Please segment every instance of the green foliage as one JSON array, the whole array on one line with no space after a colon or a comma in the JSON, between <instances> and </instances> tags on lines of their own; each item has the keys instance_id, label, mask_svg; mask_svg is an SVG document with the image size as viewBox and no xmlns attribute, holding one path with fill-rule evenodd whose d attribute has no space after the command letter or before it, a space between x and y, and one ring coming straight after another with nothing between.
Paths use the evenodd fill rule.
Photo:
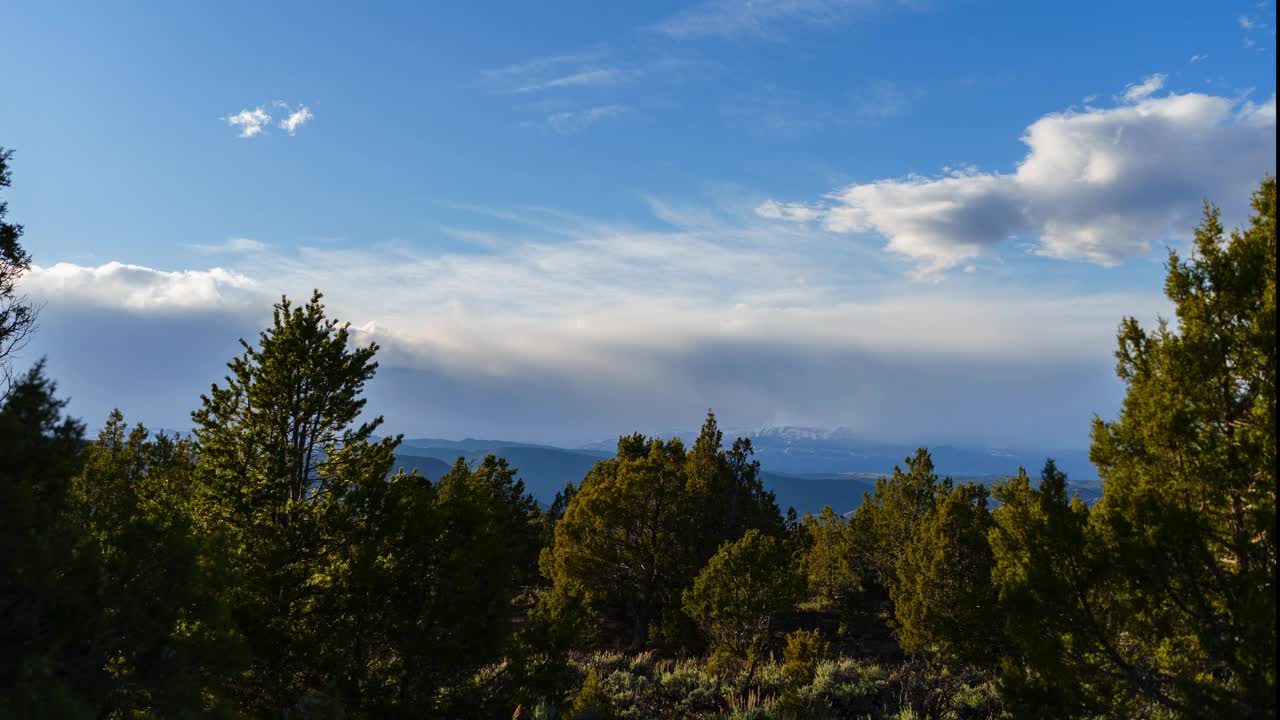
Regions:
<instances>
[{"instance_id":1,"label":"green foliage","mask_svg":"<svg viewBox=\"0 0 1280 720\"><path fill-rule=\"evenodd\" d=\"M933 461L927 450L921 447L913 457L906 458L907 472L895 467L891 477L878 479L874 494L864 494L864 499L852 518L850 530L855 569L865 582L889 591L897 583L897 568L907 546L925 518L933 509L938 496L949 491L951 479L939 479L934 470Z\"/></svg>"},{"instance_id":2,"label":"green foliage","mask_svg":"<svg viewBox=\"0 0 1280 720\"><path fill-rule=\"evenodd\" d=\"M194 533L191 515L196 448L192 440L162 435L153 437L141 424L130 430L119 411L114 411L99 436L86 450L84 465L74 483L78 519L97 542L103 573L99 602L102 614L99 649L107 658L113 685L100 707L123 716L151 713L163 716L189 715L199 711L227 710L227 682L245 661L241 643L221 598L229 582L221 548Z\"/></svg>"},{"instance_id":3,"label":"green foliage","mask_svg":"<svg viewBox=\"0 0 1280 720\"><path fill-rule=\"evenodd\" d=\"M817 517L806 515L801 528L808 535L803 562L810 592L817 600L820 607L835 607L860 586L853 565L854 553L849 523L829 506L825 506Z\"/></svg>"},{"instance_id":4,"label":"green foliage","mask_svg":"<svg viewBox=\"0 0 1280 720\"><path fill-rule=\"evenodd\" d=\"M528 702L551 698L559 699L566 684L565 675L569 665L569 654L572 650L591 647L598 639L599 617L591 608L582 589L569 582L564 582L540 593L536 604L530 611L525 623L516 634L510 653L515 685L522 700Z\"/></svg>"},{"instance_id":5,"label":"green foliage","mask_svg":"<svg viewBox=\"0 0 1280 720\"><path fill-rule=\"evenodd\" d=\"M285 298L275 307L272 326L261 334L256 348L241 340L245 353L229 363L225 387L213 386L193 415L200 452L197 470L200 483L198 519L207 533L225 537L238 583L227 596L237 622L250 645L253 660L248 682L240 687L242 706L270 715L293 706L309 693L327 693L325 650L342 618L332 599L343 595L340 585L348 548L346 533L359 522L360 504L350 500L362 486L383 482L393 463L397 437L374 442L370 438L381 419L354 425L365 403L359 393L378 365L371 360L378 347L349 349L348 327L326 317L318 291L305 306L295 307Z\"/></svg>"},{"instance_id":6,"label":"green foliage","mask_svg":"<svg viewBox=\"0 0 1280 720\"><path fill-rule=\"evenodd\" d=\"M75 518L71 482L81 462L82 425L61 415L65 403L54 399L54 387L37 367L13 386L0 407L0 689L0 717L15 718L55 715L71 718L94 716L94 710L110 690L110 679L103 669L103 656L96 647L97 591L102 575L96 544Z\"/></svg>"},{"instance_id":7,"label":"green foliage","mask_svg":"<svg viewBox=\"0 0 1280 720\"><path fill-rule=\"evenodd\" d=\"M773 638L775 621L781 613L791 608L803 595L804 582L786 542L751 529L738 541L724 544L683 594L683 608L709 639L717 669L728 675L745 670L749 678L766 653Z\"/></svg>"},{"instance_id":8,"label":"green foliage","mask_svg":"<svg viewBox=\"0 0 1280 720\"><path fill-rule=\"evenodd\" d=\"M987 508L988 492L983 485L966 482L944 492L907 545L897 567L898 581L891 589L898 635L903 649L910 651L936 651L949 658L986 662L996 657L999 647L999 612L996 595L991 579L993 560L988 538L992 518Z\"/></svg>"},{"instance_id":9,"label":"green foliage","mask_svg":"<svg viewBox=\"0 0 1280 720\"><path fill-rule=\"evenodd\" d=\"M62 407L39 366L13 387L0 410L0 649L0 718L51 715L62 717L194 716L227 714L225 680L238 666L238 641L212 589L220 576L216 558L193 534L179 498L189 487L190 445L164 437L153 440L141 426L128 434L122 417L114 413L99 439L85 448L80 424L61 417Z\"/></svg>"},{"instance_id":10,"label":"green foliage","mask_svg":"<svg viewBox=\"0 0 1280 720\"><path fill-rule=\"evenodd\" d=\"M604 689L600 673L592 668L575 697L567 716L573 720L607 720L611 717L609 699Z\"/></svg>"},{"instance_id":11,"label":"green foliage","mask_svg":"<svg viewBox=\"0 0 1280 720\"><path fill-rule=\"evenodd\" d=\"M573 582L584 589L595 609L626 624L632 647L639 648L661 639L675 645L688 645L687 619L679 613L680 595L722 541L735 539L751 528L780 532L782 522L773 497L760 484L758 464L750 461L750 444L739 440L728 452L721 447L722 437L713 415L709 415L698 439L688 453L679 438L664 441L636 435L619 438L616 458L599 462L582 481L554 532L554 547L543 555L542 572L555 583Z\"/></svg>"},{"instance_id":12,"label":"green foliage","mask_svg":"<svg viewBox=\"0 0 1280 720\"><path fill-rule=\"evenodd\" d=\"M797 630L787 635L783 656L784 662L781 670L789 685L804 685L812 682L819 664L827 659L830 653L830 644L824 640L818 630Z\"/></svg>"},{"instance_id":13,"label":"green foliage","mask_svg":"<svg viewBox=\"0 0 1280 720\"><path fill-rule=\"evenodd\" d=\"M1121 414L1113 423L1095 419L1091 455L1104 481L1104 498L1091 512L1068 506L1056 480L1036 492L1018 485L1008 488L1010 511L998 513L994 539L1000 595L1009 599L1009 624L1029 629L1032 617L1044 619L1035 637L1018 637L1022 655L1006 663L1002 679L1006 693L1026 707L1052 707L1054 716L1097 714L1120 718L1157 713L1174 716L1267 717L1275 715L1276 520L1275 433L1275 292L1276 236L1275 179L1267 178L1255 196L1250 224L1227 239L1216 209L1207 206L1189 261L1170 253L1166 293L1176 306L1178 328L1163 323L1148 332L1130 317L1120 326L1117 373L1129 386ZM1031 567L1049 560L1047 571Z\"/></svg>"}]
</instances>

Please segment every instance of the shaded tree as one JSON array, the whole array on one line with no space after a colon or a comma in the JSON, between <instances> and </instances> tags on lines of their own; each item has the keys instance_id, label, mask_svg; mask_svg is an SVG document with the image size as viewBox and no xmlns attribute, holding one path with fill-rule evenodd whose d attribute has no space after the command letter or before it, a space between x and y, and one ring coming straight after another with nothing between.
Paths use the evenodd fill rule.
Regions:
<instances>
[{"instance_id":1,"label":"shaded tree","mask_svg":"<svg viewBox=\"0 0 1280 720\"><path fill-rule=\"evenodd\" d=\"M859 587L858 579L854 571L852 540L849 523L829 506L824 506L819 516L806 515L802 528L808 536L807 549L803 556L803 565L810 593L817 599L820 607L830 607L837 606Z\"/></svg>"},{"instance_id":2,"label":"shaded tree","mask_svg":"<svg viewBox=\"0 0 1280 720\"><path fill-rule=\"evenodd\" d=\"M239 627L251 645L253 667L240 691L244 707L258 713L276 714L303 701L324 703L333 692L333 678L326 675L325 640L339 620L322 597L338 594L351 530L362 521L350 496L363 486L383 483L394 463L398 438L371 439L382 418L356 423L366 401L359 395L378 365L372 360L378 346L351 348L348 326L326 317L318 291L306 305L296 307L284 298L274 309L272 326L260 335L257 347L241 341L245 354L231 361L224 386L214 385L193 415L200 452L197 470L200 486L198 518L206 532L225 537L237 582L227 597Z\"/></svg>"},{"instance_id":3,"label":"shaded tree","mask_svg":"<svg viewBox=\"0 0 1280 720\"><path fill-rule=\"evenodd\" d=\"M111 679L94 643L99 616L97 592L103 573L96 544L80 523L73 504L72 481L82 462L83 427L63 414L65 402L54 399L54 387L38 366L14 384L0 406L0 717L94 717L111 689Z\"/></svg>"},{"instance_id":4,"label":"shaded tree","mask_svg":"<svg viewBox=\"0 0 1280 720\"><path fill-rule=\"evenodd\" d=\"M105 659L112 678L111 689L98 711L119 716L146 714L174 716L229 712L227 681L244 663L241 643L221 598L229 581L221 548L194 533L191 513L196 450L193 441L162 434L154 437L141 424L129 429L119 411L114 411L96 440L86 448L84 464L73 485L78 520L96 542L103 569L98 600L101 619L94 634L95 652Z\"/></svg>"},{"instance_id":5,"label":"shaded tree","mask_svg":"<svg viewBox=\"0 0 1280 720\"><path fill-rule=\"evenodd\" d=\"M1276 516L1275 435L1275 296L1276 232L1275 179L1267 178L1255 194L1249 225L1227 236L1216 209L1207 205L1188 260L1170 252L1165 291L1177 310L1177 328L1163 321L1150 331L1127 317L1118 330L1117 373L1127 386L1126 398L1115 422L1093 421L1091 457L1104 481L1104 497L1082 522L1064 514L1055 482L1045 521L1030 524L1031 532L1004 529L1003 513L997 516L999 532L1010 541L997 555L1001 592L1027 601L1019 612L1057 619L1044 644L1063 648L1060 658L1049 657L1040 641L1007 666L1003 681L1011 697L1059 703L1057 715L1101 713L1124 718L1158 711L1183 716L1270 717L1275 715ZM1072 533L1081 525L1083 537L1078 560L1057 563L1043 590L1025 579L1029 558L1046 550L1061 555L1061 536Z\"/></svg>"},{"instance_id":6,"label":"shaded tree","mask_svg":"<svg viewBox=\"0 0 1280 720\"><path fill-rule=\"evenodd\" d=\"M30 255L21 245L19 241L23 233L23 226L6 221L8 206L6 201L0 198L0 393L8 390L12 380L12 361L15 355L26 343L35 325L36 317L34 308L27 299L18 292L17 282L21 275L30 268ZM9 164L14 151L0 147L0 188L10 187L11 183L11 172Z\"/></svg>"}]
</instances>

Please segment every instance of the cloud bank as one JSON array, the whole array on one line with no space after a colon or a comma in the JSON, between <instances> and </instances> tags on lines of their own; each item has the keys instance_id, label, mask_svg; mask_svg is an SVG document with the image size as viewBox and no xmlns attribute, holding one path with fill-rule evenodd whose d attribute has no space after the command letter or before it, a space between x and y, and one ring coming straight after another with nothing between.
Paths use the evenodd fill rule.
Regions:
<instances>
[{"instance_id":1,"label":"cloud bank","mask_svg":"<svg viewBox=\"0 0 1280 720\"><path fill-rule=\"evenodd\" d=\"M93 422L117 403L154 425L186 427L186 414L236 351L235 338L255 336L281 292L300 299L319 286L335 316L353 323L358 341L382 344L380 376L371 386L371 410L387 415L390 429L433 436L494 436L567 443L594 441L638 429L653 433L694 425L709 406L731 425L796 424L845 427L890 441L1082 444L1091 412L1110 413L1120 397L1111 369L1114 330L1122 312L1150 320L1165 307L1157 293L1018 290L1019 303L1009 303L1010 288L944 288L907 282L865 268L877 253L850 246L846 238L809 225L776 223L740 214L651 202L658 228L643 228L535 209L506 213L511 242L467 252L432 252L401 244L354 248L325 245L284 250L262 243L226 243L215 269L165 270L113 263L91 268L69 264L34 267L23 289L45 303L44 327L31 351L50 355L50 370L72 397L72 410ZM129 393L107 392L103 376Z\"/></svg>"}]
</instances>

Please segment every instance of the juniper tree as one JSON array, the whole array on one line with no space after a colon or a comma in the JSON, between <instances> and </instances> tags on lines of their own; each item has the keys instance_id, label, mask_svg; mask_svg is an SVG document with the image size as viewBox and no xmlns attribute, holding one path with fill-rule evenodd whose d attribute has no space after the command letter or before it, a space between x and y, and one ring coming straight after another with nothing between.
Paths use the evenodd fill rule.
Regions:
<instances>
[{"instance_id":1,"label":"juniper tree","mask_svg":"<svg viewBox=\"0 0 1280 720\"><path fill-rule=\"evenodd\" d=\"M1029 707L1056 704L1055 715L1101 713L1122 718L1161 712L1178 716L1270 717L1275 715L1276 587L1275 362L1276 183L1268 177L1253 197L1253 213L1246 227L1227 235L1217 209L1207 204L1188 259L1170 251L1165 291L1176 308L1177 326L1162 320L1154 329L1144 329L1134 318L1125 318L1118 333L1117 372L1128 390L1118 419L1093 422L1091 458L1104 482L1104 497L1094 509L1068 511L1056 484L1022 504L1028 512L999 512L993 537L1001 595L1019 600L1011 605L1012 621L1033 616L1045 620L1038 637L1013 637L1026 645L1006 666L1003 681L1007 695ZM1028 571L1047 556L1052 574Z\"/></svg>"},{"instance_id":2,"label":"juniper tree","mask_svg":"<svg viewBox=\"0 0 1280 720\"><path fill-rule=\"evenodd\" d=\"M992 555L987 536L992 522L987 506L988 492L984 486L974 483L964 483L943 494L907 545L897 565L898 582L891 589L898 638L905 650L936 651L945 657L973 661L988 661L996 657L999 649L999 614L991 579Z\"/></svg>"}]
</instances>

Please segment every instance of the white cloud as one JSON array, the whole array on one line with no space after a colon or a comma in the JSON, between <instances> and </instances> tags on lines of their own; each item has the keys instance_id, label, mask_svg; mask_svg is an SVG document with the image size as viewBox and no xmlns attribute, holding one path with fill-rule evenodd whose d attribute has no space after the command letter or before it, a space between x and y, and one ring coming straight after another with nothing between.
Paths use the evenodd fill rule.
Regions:
<instances>
[{"instance_id":1,"label":"white cloud","mask_svg":"<svg viewBox=\"0 0 1280 720\"><path fill-rule=\"evenodd\" d=\"M278 123L278 127L284 130L291 136L295 135L298 129L310 120L314 118L314 115L306 105L299 105L296 110L283 101L275 101L275 105L284 109L288 112L287 116Z\"/></svg>"},{"instance_id":2,"label":"white cloud","mask_svg":"<svg viewBox=\"0 0 1280 720\"><path fill-rule=\"evenodd\" d=\"M1168 76L1164 74L1156 73L1148 76L1138 83L1134 83L1127 86L1122 98L1128 102L1137 102L1146 99L1163 88Z\"/></svg>"},{"instance_id":3,"label":"white cloud","mask_svg":"<svg viewBox=\"0 0 1280 720\"><path fill-rule=\"evenodd\" d=\"M222 118L229 125L240 129L239 138L251 138L264 134L273 121L273 116L260 106L255 108L243 110L233 115ZM271 104L286 111L286 117L279 121L278 127L284 130L291 136L295 135L299 128L315 116L306 105L299 105L296 110L283 101L277 100Z\"/></svg>"},{"instance_id":4,"label":"white cloud","mask_svg":"<svg viewBox=\"0 0 1280 720\"><path fill-rule=\"evenodd\" d=\"M1210 55L1206 54L1193 54L1189 59L1189 63L1197 63L1208 59Z\"/></svg>"},{"instance_id":5,"label":"white cloud","mask_svg":"<svg viewBox=\"0 0 1280 720\"><path fill-rule=\"evenodd\" d=\"M1230 98L1193 93L1155 97L1150 93L1164 81L1154 75L1126 94L1135 100L1116 107L1049 114L1034 122L1021 137L1029 151L1013 173L978 172L972 169L933 177L913 176L854 184L830 194L820 216L826 228L841 233L876 233L888 239L887 250L913 259L921 276L967 264L999 243L1016 237L1034 240L1033 253L1110 265L1146 252L1154 241L1186 236L1198 220L1200 203L1205 197L1221 204L1229 217L1241 218L1248 195L1265 173L1275 173L1275 98L1257 106Z\"/></svg>"},{"instance_id":6,"label":"white cloud","mask_svg":"<svg viewBox=\"0 0 1280 720\"><path fill-rule=\"evenodd\" d=\"M222 118L227 124L240 129L239 138L252 138L262 133L271 122L272 118L261 106L253 109L245 109L235 114Z\"/></svg>"},{"instance_id":7,"label":"white cloud","mask_svg":"<svg viewBox=\"0 0 1280 720\"><path fill-rule=\"evenodd\" d=\"M1240 15L1237 20L1239 26L1244 30L1249 31L1266 27L1258 21L1243 15Z\"/></svg>"},{"instance_id":8,"label":"white cloud","mask_svg":"<svg viewBox=\"0 0 1280 720\"><path fill-rule=\"evenodd\" d=\"M673 205L649 198L658 228L643 228L537 209L492 212L485 231L508 239L477 252L420 249L409 245L266 247L245 245L246 256L219 258L222 268L170 271L112 263L95 268L63 264L32 269L22 289L46 304L50 346L41 346L82 416L100 419L122 395L97 391L104 374L155 422L181 422L198 394L221 375L220 363L238 352L233 338L251 336L281 292L300 300L319 286L334 317L353 322L359 342L376 340L383 348L369 406L400 430L445 434L527 434L552 427L561 439L598 439L629 430L667 428L714 407L727 422L746 425L785 421L850 427L920 442L963 426L991 441L1085 436L1089 414L1114 408L1109 382L1115 324L1124 312L1148 319L1168 308L1155 291L1076 293L1050 287L993 287L988 278L963 288L906 283L874 268L881 255L809 224L769 222L739 211L732 198L710 208ZM95 337L128 336L133 350L107 357L77 352L90 328ZM1003 411L1011 404L1052 409L1036 419ZM976 414L1002 419L978 428L957 420ZM501 219L511 231L492 228Z\"/></svg>"},{"instance_id":9,"label":"white cloud","mask_svg":"<svg viewBox=\"0 0 1280 720\"><path fill-rule=\"evenodd\" d=\"M642 70L629 70L603 64L604 52L598 49L585 52L532 59L525 62L488 70L481 73L482 80L494 90L507 93L528 94L551 90L615 85L644 73Z\"/></svg>"},{"instance_id":10,"label":"white cloud","mask_svg":"<svg viewBox=\"0 0 1280 720\"><path fill-rule=\"evenodd\" d=\"M263 251L271 246L251 238L241 237L235 237L216 244L191 244L190 247L199 251L209 253L242 253Z\"/></svg>"},{"instance_id":11,"label":"white cloud","mask_svg":"<svg viewBox=\"0 0 1280 720\"><path fill-rule=\"evenodd\" d=\"M820 219L823 215L823 209L817 206L794 203L780 203L774 200L770 199L756 207L755 211L759 216L769 219L805 222Z\"/></svg>"},{"instance_id":12,"label":"white cloud","mask_svg":"<svg viewBox=\"0 0 1280 720\"><path fill-rule=\"evenodd\" d=\"M513 88L511 92L520 93L530 93L544 90L580 86L598 86L615 84L625 78L625 73L617 68L608 67L588 69L564 75L536 81Z\"/></svg>"},{"instance_id":13,"label":"white cloud","mask_svg":"<svg viewBox=\"0 0 1280 720\"><path fill-rule=\"evenodd\" d=\"M23 279L23 287L34 295L63 304L75 304L143 311L203 310L245 306L262 300L254 291L256 283L246 275L221 268L202 270L161 271L138 265L111 262L97 267L88 267L67 263L59 263L46 267L34 265Z\"/></svg>"}]
</instances>

